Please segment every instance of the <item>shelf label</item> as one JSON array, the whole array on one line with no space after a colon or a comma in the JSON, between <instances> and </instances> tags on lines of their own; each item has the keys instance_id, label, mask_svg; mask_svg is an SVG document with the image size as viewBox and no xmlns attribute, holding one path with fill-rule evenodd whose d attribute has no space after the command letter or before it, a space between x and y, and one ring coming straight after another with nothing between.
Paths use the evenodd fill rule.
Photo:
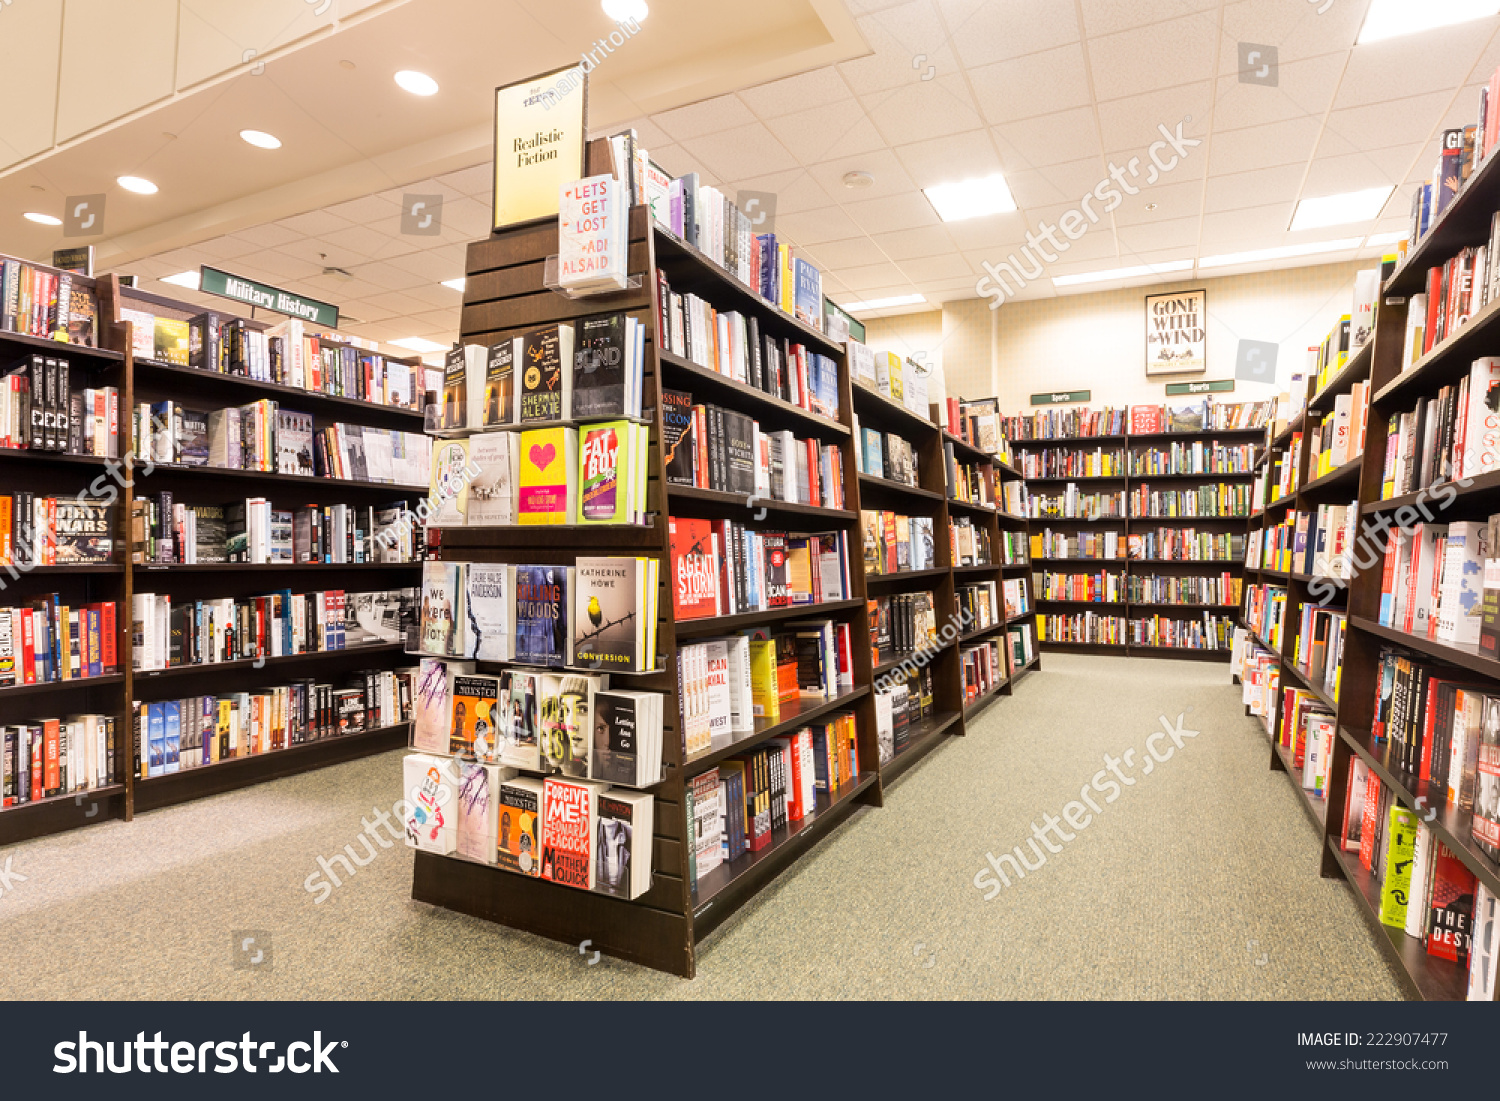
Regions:
<instances>
[{"instance_id":1,"label":"shelf label","mask_svg":"<svg viewBox=\"0 0 1500 1101\"><path fill-rule=\"evenodd\" d=\"M337 306L288 292L204 265L200 270L200 292L225 298L248 305L298 318L316 325L337 328L340 311Z\"/></svg>"},{"instance_id":2,"label":"shelf label","mask_svg":"<svg viewBox=\"0 0 1500 1101\"><path fill-rule=\"evenodd\" d=\"M1052 392L1032 394L1030 398L1030 405L1045 405L1086 403L1091 400L1091 390L1079 390L1066 392Z\"/></svg>"},{"instance_id":3,"label":"shelf label","mask_svg":"<svg viewBox=\"0 0 1500 1101\"><path fill-rule=\"evenodd\" d=\"M1207 393L1233 392L1235 388L1235 380L1231 379L1213 381L1177 383L1166 384L1165 391L1167 396L1189 395Z\"/></svg>"}]
</instances>

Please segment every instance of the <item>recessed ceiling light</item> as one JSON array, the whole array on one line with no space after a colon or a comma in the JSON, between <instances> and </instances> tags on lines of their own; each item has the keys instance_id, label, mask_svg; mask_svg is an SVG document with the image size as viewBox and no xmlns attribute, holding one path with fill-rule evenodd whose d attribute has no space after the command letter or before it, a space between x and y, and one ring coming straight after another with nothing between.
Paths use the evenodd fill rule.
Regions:
<instances>
[{"instance_id":1,"label":"recessed ceiling light","mask_svg":"<svg viewBox=\"0 0 1500 1101\"><path fill-rule=\"evenodd\" d=\"M638 22L643 20L647 17L649 10L645 0L602 0L601 6L605 14L611 19L618 23L633 20Z\"/></svg>"},{"instance_id":2,"label":"recessed ceiling light","mask_svg":"<svg viewBox=\"0 0 1500 1101\"><path fill-rule=\"evenodd\" d=\"M23 215L26 219L39 224L50 226L57 226L62 224L61 219L48 214L37 212L28 212Z\"/></svg>"},{"instance_id":3,"label":"recessed ceiling light","mask_svg":"<svg viewBox=\"0 0 1500 1101\"><path fill-rule=\"evenodd\" d=\"M144 178L133 176L121 176L117 178L117 183L126 190L139 194L155 194L159 188L152 182Z\"/></svg>"},{"instance_id":4,"label":"recessed ceiling light","mask_svg":"<svg viewBox=\"0 0 1500 1101\"><path fill-rule=\"evenodd\" d=\"M461 277L454 279L442 281L442 285L460 292L464 292L466 285L466 279Z\"/></svg>"},{"instance_id":5,"label":"recessed ceiling light","mask_svg":"<svg viewBox=\"0 0 1500 1101\"><path fill-rule=\"evenodd\" d=\"M1226 266L1329 252L1336 252L1357 249L1364 240L1360 236L1351 238L1308 243L1200 258L1197 265L1199 269Z\"/></svg>"},{"instance_id":6,"label":"recessed ceiling light","mask_svg":"<svg viewBox=\"0 0 1500 1101\"><path fill-rule=\"evenodd\" d=\"M1182 260L1052 277L1055 286L1065 286L1124 279L1189 270L1194 265L1191 259Z\"/></svg>"},{"instance_id":7,"label":"recessed ceiling light","mask_svg":"<svg viewBox=\"0 0 1500 1101\"><path fill-rule=\"evenodd\" d=\"M1364 244L1368 247L1381 246L1398 243L1407 237L1407 233L1403 231L1394 231L1384 233L1372 234L1366 238Z\"/></svg>"},{"instance_id":8,"label":"recessed ceiling light","mask_svg":"<svg viewBox=\"0 0 1500 1101\"><path fill-rule=\"evenodd\" d=\"M437 82L426 74L411 70L403 70L395 73L394 78L397 84L406 91L419 96L430 96L435 94L439 89Z\"/></svg>"},{"instance_id":9,"label":"recessed ceiling light","mask_svg":"<svg viewBox=\"0 0 1500 1101\"><path fill-rule=\"evenodd\" d=\"M924 192L943 221L956 221L993 214L1016 211L1016 205L1002 174L997 173L993 175L923 188Z\"/></svg>"},{"instance_id":10,"label":"recessed ceiling light","mask_svg":"<svg viewBox=\"0 0 1500 1101\"><path fill-rule=\"evenodd\" d=\"M842 307L846 312L868 311L915 304L926 302L924 296L920 294L905 295L850 303Z\"/></svg>"},{"instance_id":11,"label":"recessed ceiling light","mask_svg":"<svg viewBox=\"0 0 1500 1101\"><path fill-rule=\"evenodd\" d=\"M1289 229L1295 231L1370 220L1377 217L1393 189L1392 184L1378 187L1302 200L1298 204Z\"/></svg>"},{"instance_id":12,"label":"recessed ceiling light","mask_svg":"<svg viewBox=\"0 0 1500 1101\"><path fill-rule=\"evenodd\" d=\"M1491 16L1500 11L1500 0L1443 0L1435 3L1430 0L1372 0L1357 39L1358 45Z\"/></svg>"},{"instance_id":13,"label":"recessed ceiling light","mask_svg":"<svg viewBox=\"0 0 1500 1101\"><path fill-rule=\"evenodd\" d=\"M282 144L280 140L267 132L251 129L240 130L240 137L247 143L262 149L275 149L280 148Z\"/></svg>"},{"instance_id":14,"label":"recessed ceiling light","mask_svg":"<svg viewBox=\"0 0 1500 1101\"><path fill-rule=\"evenodd\" d=\"M161 278L161 282L180 286L194 290L199 290L201 273L197 271L186 271Z\"/></svg>"},{"instance_id":15,"label":"recessed ceiling light","mask_svg":"<svg viewBox=\"0 0 1500 1101\"><path fill-rule=\"evenodd\" d=\"M430 353L446 350L447 346L424 338L415 337L390 340L391 344L419 353Z\"/></svg>"}]
</instances>

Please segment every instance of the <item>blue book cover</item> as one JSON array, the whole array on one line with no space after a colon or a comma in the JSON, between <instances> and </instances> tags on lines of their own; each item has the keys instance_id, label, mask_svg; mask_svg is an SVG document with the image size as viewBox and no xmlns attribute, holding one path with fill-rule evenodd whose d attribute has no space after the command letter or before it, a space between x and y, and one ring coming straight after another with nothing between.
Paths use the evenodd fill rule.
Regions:
<instances>
[{"instance_id":1,"label":"blue book cover","mask_svg":"<svg viewBox=\"0 0 1500 1101\"><path fill-rule=\"evenodd\" d=\"M102 675L103 670L101 661L102 643L100 611L96 608L87 610L87 636L89 640L89 649L90 657L88 675L94 677Z\"/></svg>"},{"instance_id":2,"label":"blue book cover","mask_svg":"<svg viewBox=\"0 0 1500 1101\"><path fill-rule=\"evenodd\" d=\"M293 609L294 597L290 589L284 589L279 595L279 612L282 622L282 641L281 654L286 655L294 654Z\"/></svg>"},{"instance_id":3,"label":"blue book cover","mask_svg":"<svg viewBox=\"0 0 1500 1101\"><path fill-rule=\"evenodd\" d=\"M777 240L774 234L764 234L757 237L760 247L759 293L765 298L774 303L779 302L779 294L777 286L778 258Z\"/></svg>"},{"instance_id":4,"label":"blue book cover","mask_svg":"<svg viewBox=\"0 0 1500 1101\"><path fill-rule=\"evenodd\" d=\"M813 265L799 257L795 257L792 262L795 283L793 304L795 316L806 324L821 330L822 317L821 302L822 298L820 273Z\"/></svg>"},{"instance_id":5,"label":"blue book cover","mask_svg":"<svg viewBox=\"0 0 1500 1101\"><path fill-rule=\"evenodd\" d=\"M881 433L875 429L862 427L861 431L863 438L864 460L863 465L865 474L881 478L885 477L883 462L883 450Z\"/></svg>"},{"instance_id":6,"label":"blue book cover","mask_svg":"<svg viewBox=\"0 0 1500 1101\"><path fill-rule=\"evenodd\" d=\"M165 773L174 773L180 770L180 753L182 718L180 701L164 701L163 708L164 745L163 768Z\"/></svg>"},{"instance_id":7,"label":"blue book cover","mask_svg":"<svg viewBox=\"0 0 1500 1101\"><path fill-rule=\"evenodd\" d=\"M515 662L552 667L564 667L568 662L568 569L560 566L524 565L516 567L516 633Z\"/></svg>"},{"instance_id":8,"label":"blue book cover","mask_svg":"<svg viewBox=\"0 0 1500 1101\"><path fill-rule=\"evenodd\" d=\"M147 704L146 747L149 778L165 774L165 717L164 704L158 703Z\"/></svg>"}]
</instances>

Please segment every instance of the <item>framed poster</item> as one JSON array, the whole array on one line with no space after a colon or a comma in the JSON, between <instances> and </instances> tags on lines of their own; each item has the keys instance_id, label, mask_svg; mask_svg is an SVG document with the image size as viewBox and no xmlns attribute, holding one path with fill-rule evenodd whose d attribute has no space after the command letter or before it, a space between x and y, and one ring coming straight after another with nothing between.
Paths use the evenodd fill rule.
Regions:
<instances>
[{"instance_id":1,"label":"framed poster","mask_svg":"<svg viewBox=\"0 0 1500 1101\"><path fill-rule=\"evenodd\" d=\"M561 185L585 177L587 98L587 74L576 64L496 88L495 115L494 182L492 232L558 216Z\"/></svg>"},{"instance_id":2,"label":"framed poster","mask_svg":"<svg viewBox=\"0 0 1500 1101\"><path fill-rule=\"evenodd\" d=\"M1145 297L1146 315L1146 377L1174 374L1201 373L1206 372L1206 288Z\"/></svg>"}]
</instances>

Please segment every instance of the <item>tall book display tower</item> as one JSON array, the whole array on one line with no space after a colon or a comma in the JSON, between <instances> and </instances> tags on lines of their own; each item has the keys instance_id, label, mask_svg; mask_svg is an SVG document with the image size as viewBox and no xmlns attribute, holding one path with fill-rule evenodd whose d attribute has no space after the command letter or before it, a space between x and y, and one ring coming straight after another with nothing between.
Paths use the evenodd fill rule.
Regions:
<instances>
[{"instance_id":1,"label":"tall book display tower","mask_svg":"<svg viewBox=\"0 0 1500 1101\"><path fill-rule=\"evenodd\" d=\"M1243 572L1243 543L1249 515L1248 502L1225 509L1230 515L1184 515L1174 501L1205 487L1247 493L1254 476L1254 460L1241 457L1266 433L1258 427L1175 432L1115 432L1103 435L1011 440L1029 492L1037 603L1044 621L1044 650L1226 661L1232 656L1228 642L1212 646L1184 637L1182 625L1221 621L1231 627L1240 602L1232 593ZM1141 537L1141 553L1129 554L1131 536Z\"/></svg>"},{"instance_id":2,"label":"tall book display tower","mask_svg":"<svg viewBox=\"0 0 1500 1101\"><path fill-rule=\"evenodd\" d=\"M774 306L703 254L654 222L643 205L629 212L629 289L574 298L551 289L545 273L560 244L556 219L500 232L469 246L461 335L463 344L490 345L543 325L621 311L645 326L643 417L650 427L646 524L629 526L445 527L429 529L429 553L443 562L573 565L580 556L613 555L653 558L660 562L656 672L612 675L611 687L660 692L663 697L663 780L646 789L654 798L651 854L650 889L632 899L576 889L452 854L416 851L412 898L572 944L586 941L604 953L690 978L695 973L697 948L708 935L862 805L882 806L884 786L950 735L963 733L965 713L957 643L925 649L922 663L932 670L932 713L906 730L890 760L882 764L875 687L915 653L874 655L868 598L916 584L933 592L940 608L953 606L954 582L946 536L947 500L939 428L871 391L852 387L843 346ZM678 658L697 641L750 629L774 630L810 618L848 624L852 640L852 682L827 699L783 702L776 720L756 718L753 729L713 738L709 747L686 753ZM849 559L847 598L707 618L679 619L674 615L674 562L670 520L730 520L756 530L846 533ZM693 780L749 751L841 713L852 715L858 771L831 790L820 790L801 818L773 828L766 844L693 876ZM694 399L749 413L768 432L785 430L839 449L844 507L835 509L728 493L668 481L662 434L663 390L690 391ZM658 342L661 273L673 292L691 291L717 309L754 317L762 333L798 342L838 364L838 419L821 416L668 351ZM933 568L889 575L870 585L861 567L860 517L878 501L905 514L932 516L938 531ZM923 483L911 487L857 475L854 429L856 411L864 424L882 423L911 440L920 457ZM588 173L614 171L606 141L588 143ZM479 661L478 672L498 672L502 665Z\"/></svg>"},{"instance_id":3,"label":"tall book display tower","mask_svg":"<svg viewBox=\"0 0 1500 1101\"><path fill-rule=\"evenodd\" d=\"M154 462L132 454L132 409L171 400L200 415L265 399L306 415L314 432L337 422L421 433L421 411L137 356L133 329L149 316L165 320L175 335L203 309L121 284L113 274L93 279L72 275L73 285L97 295L98 348L0 330L0 347L8 372L38 356L69 366L56 392L100 401L87 432L80 425L80 406L54 415L60 437L47 447L0 448L0 461L11 467L0 534L8 553L0 572L7 590L0 609L28 609L51 634L42 646L36 634L8 640L0 655L14 670L10 685L0 688L0 726L7 740L6 805L0 809L0 844L171 805L404 745L409 722L364 725L365 707L340 726L333 693L408 664L400 640L360 645L361 629L339 649L331 636L312 652L290 653L266 633L283 623L285 593L415 588L421 575L415 553L408 562L183 561L179 553L150 555L147 539L173 539L173 518L160 515L155 533L130 523L138 501L168 493L177 505L220 507L262 497L276 510L342 505L354 516L396 501L409 508L426 493L427 486L219 467L181 460L182 436ZM52 508L59 518L83 501L109 526L96 534L109 542L105 561L77 562L61 549L47 554L57 563L35 565L21 545L21 492L57 498ZM137 722L144 709L211 697L232 702L237 742L206 753L204 739L220 736L205 717L191 725L179 709L174 753L153 769L150 725ZM198 602L229 600L241 605L239 655L193 664L194 642L205 657L207 620L182 618ZM133 611L144 593L169 599L179 614L149 641L132 631ZM42 759L22 797L14 742L32 731L42 732ZM327 689L323 711L293 712L289 702L312 697L275 691L295 683ZM87 616L101 602L112 603L113 640L92 635ZM70 719L87 717L98 740L90 746L66 731ZM259 332L268 323L218 311L221 321ZM160 656L152 668L135 668L148 643ZM389 696L368 715L395 715L399 703ZM265 620L257 625L245 606L262 597ZM72 660L61 658L62 640L72 637ZM31 271L60 276L57 270L25 261ZM59 541L69 525L61 519L51 525ZM71 614L84 624L62 631ZM23 661L23 642L36 657Z\"/></svg>"},{"instance_id":4,"label":"tall book display tower","mask_svg":"<svg viewBox=\"0 0 1500 1101\"><path fill-rule=\"evenodd\" d=\"M1269 653L1274 709L1262 718L1272 742L1271 768L1285 770L1324 837L1320 874L1347 879L1374 934L1413 993L1429 1001L1473 998L1469 965L1430 953L1422 935L1382 921L1385 869L1345 843L1347 821L1360 817L1365 800L1350 789L1354 774L1375 778L1414 825L1420 821L1473 877L1479 899L1500 897L1500 865L1473 836L1482 791L1469 799L1450 800L1447 779L1431 769L1428 777L1402 763L1401 746L1389 728L1376 728L1382 693L1381 653L1386 649L1487 697L1500 694L1500 661L1477 645L1443 642L1433 635L1381 625L1386 531L1370 526L1382 520L1409 535L1414 526L1485 521L1500 509L1500 473L1483 473L1466 481L1439 480L1421 490L1385 497L1388 420L1411 412L1469 375L1474 360L1500 352L1500 303L1493 299L1402 369L1412 297L1430 289L1429 271L1490 239L1492 216L1500 207L1500 157L1489 157L1382 284L1372 338L1329 385L1309 399L1310 410L1327 409L1330 397L1368 380L1371 396L1363 455L1337 470L1301 484L1293 501L1272 502L1264 522L1275 523L1275 509L1306 511L1320 503L1357 500L1359 523L1350 578L1331 594L1310 575L1261 570L1256 574L1285 604L1279 639L1262 637L1263 616L1253 615L1247 586L1246 628L1252 637L1251 652ZM1327 768L1326 799L1307 787L1294 763L1280 697L1299 688L1334 716L1336 731ZM1342 661L1333 685L1297 660L1303 612L1315 609L1346 613ZM1475 954L1485 964L1494 955L1493 915L1478 914L1470 926ZM1412 733L1428 744L1454 744L1420 717ZM1284 449L1302 424L1294 421L1271 444ZM1414 905L1426 903L1427 885L1413 882L1408 892ZM1492 1001L1495 987L1479 984L1477 996ZM1304 440L1298 470L1306 472L1307 446Z\"/></svg>"}]
</instances>

